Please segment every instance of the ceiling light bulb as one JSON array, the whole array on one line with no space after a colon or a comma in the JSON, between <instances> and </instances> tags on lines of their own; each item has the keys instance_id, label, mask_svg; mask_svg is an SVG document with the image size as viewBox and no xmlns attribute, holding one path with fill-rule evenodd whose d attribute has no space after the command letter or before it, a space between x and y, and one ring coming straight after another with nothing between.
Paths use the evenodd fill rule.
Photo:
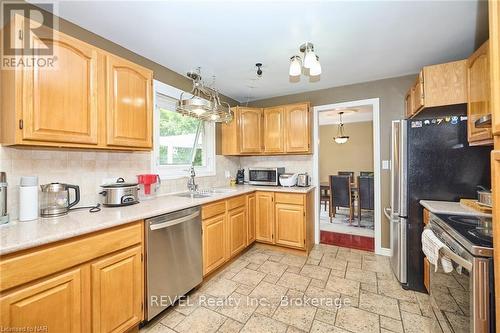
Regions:
<instances>
[{"instance_id":1,"label":"ceiling light bulb","mask_svg":"<svg viewBox=\"0 0 500 333\"><path fill-rule=\"evenodd\" d=\"M321 74L321 65L319 61L319 57L317 55L315 61L310 69L309 74L310 72L310 76L317 76Z\"/></svg>"},{"instance_id":2,"label":"ceiling light bulb","mask_svg":"<svg viewBox=\"0 0 500 333\"><path fill-rule=\"evenodd\" d=\"M304 60L304 65L303 63L304 68L310 69L314 64L316 61L316 56L313 50L312 49L310 50L306 50Z\"/></svg>"},{"instance_id":3,"label":"ceiling light bulb","mask_svg":"<svg viewBox=\"0 0 500 333\"><path fill-rule=\"evenodd\" d=\"M301 72L302 68L301 70L302 65L301 64L301 60L299 56L294 56L290 58L290 64L289 75L292 76L300 76Z\"/></svg>"}]
</instances>

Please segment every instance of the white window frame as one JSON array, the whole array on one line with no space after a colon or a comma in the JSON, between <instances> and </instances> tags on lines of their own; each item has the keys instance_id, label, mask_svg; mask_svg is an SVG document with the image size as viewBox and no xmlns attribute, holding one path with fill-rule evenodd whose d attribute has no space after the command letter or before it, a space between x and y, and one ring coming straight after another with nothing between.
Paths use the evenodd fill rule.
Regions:
<instances>
[{"instance_id":1,"label":"white window frame","mask_svg":"<svg viewBox=\"0 0 500 333\"><path fill-rule=\"evenodd\" d=\"M188 173L189 165L159 165L160 132L159 129L159 109L157 106L157 93L176 99L179 99L180 95L183 91L171 86L156 80L155 79L153 85L154 91L154 95L153 99L154 103L153 122L153 152L151 162L151 170L159 175L161 180L178 179L188 177ZM206 148L205 152L206 158L206 166L195 166L195 171L197 176L216 176L216 165L215 161L216 155L216 141L215 124L210 122L211 123L205 123L205 128L203 140Z\"/></svg>"}]
</instances>

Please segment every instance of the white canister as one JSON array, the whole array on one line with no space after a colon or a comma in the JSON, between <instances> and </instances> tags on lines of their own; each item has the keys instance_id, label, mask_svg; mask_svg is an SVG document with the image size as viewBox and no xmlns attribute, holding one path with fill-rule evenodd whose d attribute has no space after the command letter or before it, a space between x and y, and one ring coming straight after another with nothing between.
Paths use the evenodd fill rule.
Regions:
<instances>
[{"instance_id":1,"label":"white canister","mask_svg":"<svg viewBox=\"0 0 500 333\"><path fill-rule=\"evenodd\" d=\"M21 178L20 182L19 195L19 221L28 221L33 220L38 218L39 209L38 198L38 177L34 176L25 176Z\"/></svg>"}]
</instances>

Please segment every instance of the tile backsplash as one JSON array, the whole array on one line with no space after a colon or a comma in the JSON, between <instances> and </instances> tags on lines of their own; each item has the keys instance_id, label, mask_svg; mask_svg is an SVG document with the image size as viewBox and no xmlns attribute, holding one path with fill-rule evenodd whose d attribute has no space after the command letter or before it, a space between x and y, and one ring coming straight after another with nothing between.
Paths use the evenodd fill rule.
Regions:
<instances>
[{"instance_id":1,"label":"tile backsplash","mask_svg":"<svg viewBox=\"0 0 500 333\"><path fill-rule=\"evenodd\" d=\"M289 155L285 156L256 156L240 157L240 163L245 169L245 176L248 181L248 168L263 167L284 167L286 172L295 173L301 173L306 172L310 175L312 175L313 163L313 159L312 155Z\"/></svg>"},{"instance_id":2,"label":"tile backsplash","mask_svg":"<svg viewBox=\"0 0 500 333\"><path fill-rule=\"evenodd\" d=\"M108 179L122 177L127 181L136 181L136 174L151 173L151 152L104 152L33 149L0 147L0 171L7 172L8 190L8 211L11 220L16 220L18 216L19 181L21 176L35 175L39 177L39 184L44 184L52 182L63 182L80 186L81 197L79 205L91 205L99 202L100 185ZM217 176L197 177L197 182L201 188L227 185L228 181L224 176L225 169L229 171L234 178L240 162L239 157L231 157L217 156L216 161ZM170 180L163 180L161 186L160 193L176 192L186 190L186 178Z\"/></svg>"}]
</instances>

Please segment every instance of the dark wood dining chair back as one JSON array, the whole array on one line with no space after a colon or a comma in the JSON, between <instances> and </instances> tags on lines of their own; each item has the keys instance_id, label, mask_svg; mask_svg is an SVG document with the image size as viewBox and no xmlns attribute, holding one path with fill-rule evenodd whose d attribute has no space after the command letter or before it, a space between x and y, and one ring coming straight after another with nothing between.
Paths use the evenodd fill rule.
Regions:
<instances>
[{"instance_id":1,"label":"dark wood dining chair back","mask_svg":"<svg viewBox=\"0 0 500 333\"><path fill-rule=\"evenodd\" d=\"M354 172L350 171L339 171L338 174L340 176L350 176L351 178L351 183L354 179Z\"/></svg>"},{"instance_id":2,"label":"dark wood dining chair back","mask_svg":"<svg viewBox=\"0 0 500 333\"><path fill-rule=\"evenodd\" d=\"M360 176L363 176L361 177L365 176L372 177L374 176L374 172L372 171L360 171Z\"/></svg>"},{"instance_id":3,"label":"dark wood dining chair back","mask_svg":"<svg viewBox=\"0 0 500 333\"><path fill-rule=\"evenodd\" d=\"M330 216L335 216L336 207L344 207L350 209L350 219L352 219L353 211L353 204L351 192L351 177L348 175L339 176L331 175L329 183L330 183L331 202L330 209Z\"/></svg>"},{"instance_id":4,"label":"dark wood dining chair back","mask_svg":"<svg viewBox=\"0 0 500 333\"><path fill-rule=\"evenodd\" d=\"M370 210L374 210L374 177L364 176L359 176L358 179L358 218L361 219L361 209Z\"/></svg>"}]
</instances>

